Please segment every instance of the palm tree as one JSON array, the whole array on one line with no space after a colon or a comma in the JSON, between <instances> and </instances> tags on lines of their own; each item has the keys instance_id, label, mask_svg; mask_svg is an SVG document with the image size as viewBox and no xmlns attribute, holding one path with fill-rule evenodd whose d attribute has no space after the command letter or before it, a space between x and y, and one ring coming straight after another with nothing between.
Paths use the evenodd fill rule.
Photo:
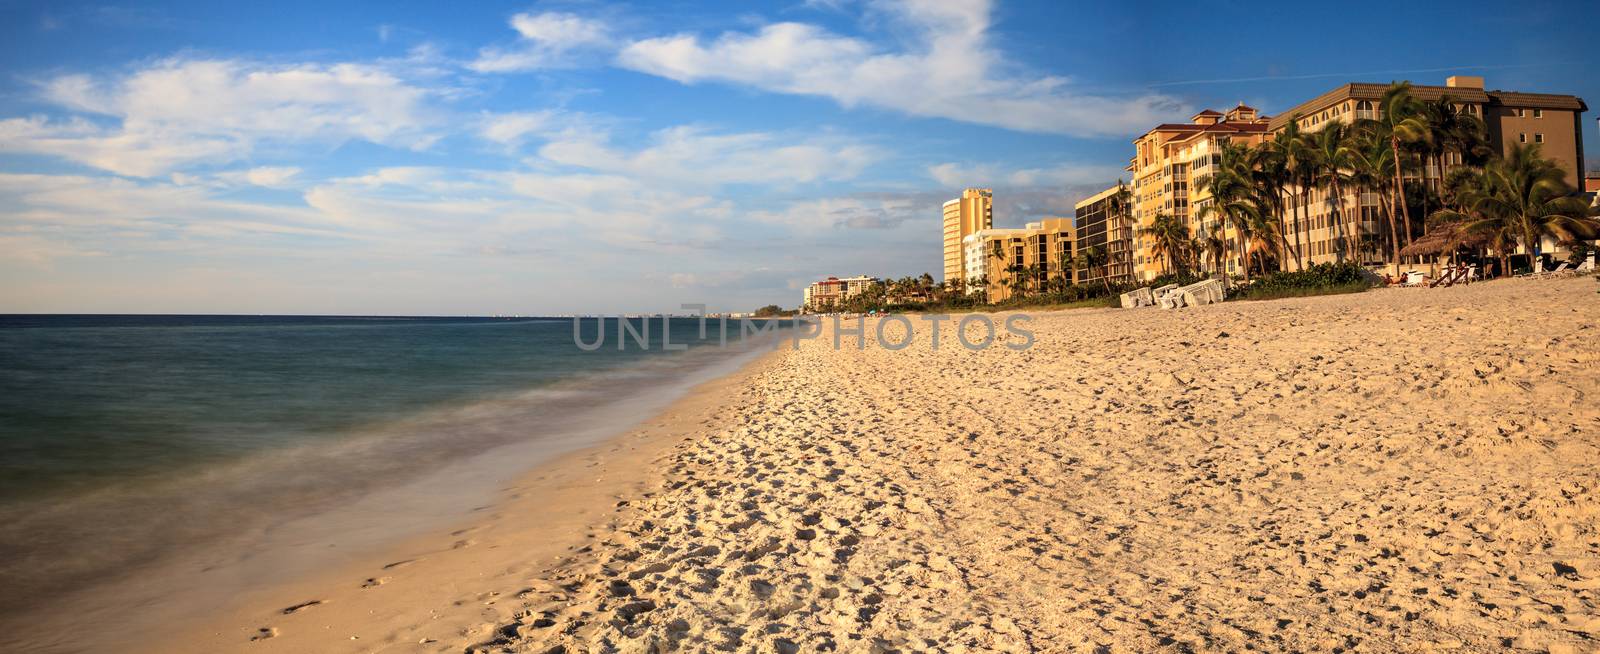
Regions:
<instances>
[{"instance_id":1,"label":"palm tree","mask_svg":"<svg viewBox=\"0 0 1600 654\"><path fill-rule=\"evenodd\" d=\"M1224 272L1224 261L1228 248L1228 244L1223 227L1223 220L1214 221L1193 243L1193 248L1198 257L1203 254L1209 261L1210 268L1219 273ZM1202 214L1207 213L1202 210Z\"/></svg>"},{"instance_id":2,"label":"palm tree","mask_svg":"<svg viewBox=\"0 0 1600 654\"><path fill-rule=\"evenodd\" d=\"M1073 254L1070 248L1063 248L1058 254L1058 269L1060 272L1062 290L1064 291L1073 285L1075 265Z\"/></svg>"},{"instance_id":3,"label":"palm tree","mask_svg":"<svg viewBox=\"0 0 1600 654\"><path fill-rule=\"evenodd\" d=\"M1090 274L1099 267L1101 273L1100 277L1109 296L1111 292L1108 271L1103 270L1107 263L1106 253L1103 245L1097 245L1081 250L1076 258L1086 274Z\"/></svg>"},{"instance_id":4,"label":"palm tree","mask_svg":"<svg viewBox=\"0 0 1600 654\"><path fill-rule=\"evenodd\" d=\"M1358 129L1352 133L1348 149L1351 166L1351 182L1357 189L1375 194L1379 197L1378 205L1387 220L1391 240L1392 262L1395 274L1399 275L1400 255L1399 236L1393 204L1389 199L1391 187L1388 178L1393 152L1380 133L1372 129Z\"/></svg>"},{"instance_id":5,"label":"palm tree","mask_svg":"<svg viewBox=\"0 0 1600 654\"><path fill-rule=\"evenodd\" d=\"M1162 258L1162 272L1182 271L1186 253L1186 246L1189 240L1189 231L1186 224L1172 215L1157 214L1149 227L1141 229L1141 235L1151 238L1152 253Z\"/></svg>"},{"instance_id":6,"label":"palm tree","mask_svg":"<svg viewBox=\"0 0 1600 654\"><path fill-rule=\"evenodd\" d=\"M1343 212L1342 201L1343 190L1351 183L1352 156L1347 141L1347 130L1342 122L1331 122L1310 137L1308 164L1310 171L1308 178L1313 187L1324 190L1331 201L1333 220L1329 223L1338 233L1341 246L1335 253L1341 262L1347 254L1344 245L1348 226Z\"/></svg>"},{"instance_id":7,"label":"palm tree","mask_svg":"<svg viewBox=\"0 0 1600 654\"><path fill-rule=\"evenodd\" d=\"M1272 232L1260 235L1267 238L1276 235L1281 238L1286 236L1287 231L1284 217L1287 213L1287 201L1284 196L1287 174L1282 151L1263 142L1260 146L1245 150L1247 160L1244 164L1248 173L1242 178L1249 181L1252 187L1256 205L1266 219L1276 224ZM1289 250L1286 240L1281 243L1283 250Z\"/></svg>"},{"instance_id":8,"label":"palm tree","mask_svg":"<svg viewBox=\"0 0 1600 654\"><path fill-rule=\"evenodd\" d=\"M1378 124L1380 131L1388 141L1392 152L1395 194L1391 199L1391 203L1398 203L1404 221L1406 245L1410 243L1412 227L1403 181L1401 148L1403 144L1427 142L1431 137L1426 120L1420 115L1420 103L1411 95L1409 82L1395 82L1385 92L1380 103ZM1396 265L1397 271L1399 263L1397 253Z\"/></svg>"},{"instance_id":9,"label":"palm tree","mask_svg":"<svg viewBox=\"0 0 1600 654\"><path fill-rule=\"evenodd\" d=\"M1530 261L1539 261L1542 238L1548 236L1560 241L1591 239L1600 234L1600 221L1591 216L1594 209L1565 182L1565 173L1557 164L1541 157L1537 144L1513 145L1505 158L1491 162L1483 170L1480 181L1464 185L1460 190L1461 203L1468 209L1465 213L1446 208L1434 214L1441 220L1464 220L1463 231L1488 235L1501 254L1503 273L1509 272L1509 252L1512 242L1518 242L1530 255Z\"/></svg>"},{"instance_id":10,"label":"palm tree","mask_svg":"<svg viewBox=\"0 0 1600 654\"><path fill-rule=\"evenodd\" d=\"M1300 115L1295 115L1275 137L1272 141L1265 143L1264 147L1272 152L1273 173L1279 194L1287 195L1285 202L1292 210L1291 227L1294 234L1294 244L1291 252L1298 269L1304 270L1301 239L1302 228L1300 219L1314 172L1310 159L1314 154L1299 126ZM1283 247L1289 249L1286 233ZM1293 185L1293 192L1287 190Z\"/></svg>"},{"instance_id":11,"label":"palm tree","mask_svg":"<svg viewBox=\"0 0 1600 654\"><path fill-rule=\"evenodd\" d=\"M1219 220L1219 231L1222 224L1232 225L1239 244L1238 254L1246 285L1250 281L1249 260L1249 243L1264 218L1261 203L1270 202L1270 196L1258 195L1251 168L1251 154L1241 146L1226 144L1222 149L1216 172L1197 181L1211 196L1210 201L1199 209L1198 216L1202 218L1216 216Z\"/></svg>"},{"instance_id":12,"label":"palm tree","mask_svg":"<svg viewBox=\"0 0 1600 654\"><path fill-rule=\"evenodd\" d=\"M995 260L997 270L1002 271L1008 270L1007 257L1005 242L1001 240L991 241L992 248L989 256ZM998 284L1009 286L1003 280L999 280ZM986 297L991 304L993 302L992 298Z\"/></svg>"}]
</instances>

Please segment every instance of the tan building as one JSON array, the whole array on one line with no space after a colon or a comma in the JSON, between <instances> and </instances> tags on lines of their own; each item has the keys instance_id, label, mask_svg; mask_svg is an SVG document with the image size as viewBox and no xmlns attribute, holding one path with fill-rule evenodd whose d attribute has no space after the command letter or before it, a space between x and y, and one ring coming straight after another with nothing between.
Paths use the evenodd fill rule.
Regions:
<instances>
[{"instance_id":1,"label":"tan building","mask_svg":"<svg viewBox=\"0 0 1600 654\"><path fill-rule=\"evenodd\" d=\"M963 240L970 234L993 227L993 195L990 189L967 188L959 198L945 202L942 208L943 228L943 281L947 282L968 277L963 268Z\"/></svg>"},{"instance_id":2,"label":"tan building","mask_svg":"<svg viewBox=\"0 0 1600 654\"><path fill-rule=\"evenodd\" d=\"M1191 117L1191 122L1162 124L1134 140L1135 153L1126 169L1131 173L1131 280L1137 282L1147 281L1173 269L1173 263L1154 251L1152 240L1141 233L1153 224L1157 215L1172 215L1188 224L1191 237L1197 237L1213 227L1216 218L1200 221L1198 209L1210 198L1200 181L1214 171L1224 144L1254 146L1266 140L1268 132L1268 117L1258 113L1256 109L1241 104L1225 113L1207 109ZM1232 239L1232 230L1223 225L1225 237ZM1230 274L1237 263L1229 263Z\"/></svg>"},{"instance_id":3,"label":"tan building","mask_svg":"<svg viewBox=\"0 0 1600 654\"><path fill-rule=\"evenodd\" d=\"M1539 143L1543 157L1556 161L1567 173L1567 182L1576 188L1581 182L1582 146L1581 115L1588 107L1576 96L1485 90L1483 77L1451 76L1444 86L1411 86L1412 96L1423 101L1434 101L1446 96L1467 112L1484 120L1491 147L1503 153L1516 144ZM1268 128L1276 132L1295 119L1303 132L1315 132L1335 122L1348 124L1363 118L1378 119L1381 99L1389 84L1349 83L1292 108L1269 121ZM1288 239L1292 244L1298 234L1307 263L1333 262L1347 257L1345 239L1339 237L1339 223L1332 214L1335 203L1329 192L1313 189L1306 193L1290 188L1293 199L1302 204L1301 225L1293 226L1292 205L1284 224L1289 225ZM1359 194L1350 189L1338 203L1344 214L1344 224L1352 224L1359 218L1361 232L1368 236L1388 233L1375 194ZM1426 183L1436 189L1444 174L1462 162L1454 154L1446 160L1442 171L1430 164L1423 169ZM1381 260L1380 252L1366 246L1356 259L1366 264ZM1420 224L1424 217L1412 215L1413 223Z\"/></svg>"},{"instance_id":4,"label":"tan building","mask_svg":"<svg viewBox=\"0 0 1600 654\"><path fill-rule=\"evenodd\" d=\"M1045 288L1051 279L1061 278L1064 273L1069 283L1075 283L1075 272L1069 268L1063 271L1063 259L1070 259L1074 250L1075 232L1072 219L1053 217L1030 223L1021 229L1009 228L979 230L963 239L963 269L966 275L967 285L975 293L981 286L988 302L998 302L1011 297L1014 284L1025 283L1032 292ZM1033 274L1024 280L1025 275L1009 270L1012 266L1033 267Z\"/></svg>"},{"instance_id":5,"label":"tan building","mask_svg":"<svg viewBox=\"0 0 1600 654\"><path fill-rule=\"evenodd\" d=\"M1075 204L1075 221L1074 256L1077 260L1076 283L1099 283L1108 276L1112 284L1131 283L1133 279L1132 246L1133 235L1132 216L1126 205L1132 198L1128 187L1119 181L1117 184ZM1096 246L1103 252L1103 264L1095 266L1085 266L1085 253Z\"/></svg>"},{"instance_id":6,"label":"tan building","mask_svg":"<svg viewBox=\"0 0 1600 654\"><path fill-rule=\"evenodd\" d=\"M827 279L810 284L804 291L801 313L822 313L837 310L843 301L863 292L879 281L875 278L864 276L846 278L828 277Z\"/></svg>"}]
</instances>

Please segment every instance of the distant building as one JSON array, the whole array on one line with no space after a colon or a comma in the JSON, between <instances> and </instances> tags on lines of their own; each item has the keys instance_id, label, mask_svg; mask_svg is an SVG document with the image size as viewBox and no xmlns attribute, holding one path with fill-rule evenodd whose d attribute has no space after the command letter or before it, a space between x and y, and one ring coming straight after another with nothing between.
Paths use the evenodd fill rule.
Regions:
<instances>
[{"instance_id":1,"label":"distant building","mask_svg":"<svg viewBox=\"0 0 1600 654\"><path fill-rule=\"evenodd\" d=\"M1077 283L1097 284L1107 277L1112 284L1129 283L1133 281L1132 245L1133 231L1130 207L1120 206L1132 200L1127 186L1120 182L1080 202L1075 205L1075 230L1074 253L1078 268ZM1085 265L1087 251L1098 247L1102 254L1102 261L1093 267Z\"/></svg>"},{"instance_id":2,"label":"distant building","mask_svg":"<svg viewBox=\"0 0 1600 654\"><path fill-rule=\"evenodd\" d=\"M879 281L875 278L863 276L844 278L831 277L811 284L805 289L801 311L805 313L823 313L836 310L842 305L843 301L860 293Z\"/></svg>"},{"instance_id":3,"label":"distant building","mask_svg":"<svg viewBox=\"0 0 1600 654\"><path fill-rule=\"evenodd\" d=\"M1064 273L1069 284L1074 282L1075 272L1070 268L1062 269L1063 260L1072 258L1075 235L1072 218L1048 218L1040 221L1029 223L1023 228L992 228L977 231L963 239L963 263L967 287L976 293L981 286L988 302L997 302L1011 297L1015 284L1023 282L1024 273L1015 272L1014 267L1030 268L1033 274L1024 281L1030 290L1042 289L1052 279L1061 278Z\"/></svg>"},{"instance_id":4,"label":"distant building","mask_svg":"<svg viewBox=\"0 0 1600 654\"><path fill-rule=\"evenodd\" d=\"M1577 96L1492 90L1486 91L1482 76L1450 76L1444 86L1412 85L1410 94L1420 101L1434 101L1447 96L1459 109L1484 121L1490 146L1502 155L1518 144L1538 144L1542 156L1555 162L1565 171L1567 184L1579 188L1583 169L1581 115L1588 107ZM1364 249L1356 253L1343 252L1345 239L1340 237L1341 225L1355 226L1362 235L1387 234L1387 222L1380 220L1376 194L1361 194L1347 188L1338 204L1344 213L1343 220L1333 214L1334 200L1326 190L1308 189L1305 193L1290 187L1291 200L1302 202L1301 226L1286 218L1285 225L1289 225L1288 240L1293 244L1299 237L1307 263L1333 262L1342 258L1370 262L1382 258L1377 251ZM1292 108L1269 121L1269 129L1275 133L1295 119L1303 132L1315 132L1334 122L1349 123L1365 118L1379 118L1382 97L1389 84L1349 83ZM1423 181L1436 191L1450 168L1464 164L1453 152L1443 163L1443 170L1431 163L1424 168ZM1547 240L1542 251L1555 252L1556 244ZM1413 222L1420 222L1424 217L1412 215Z\"/></svg>"},{"instance_id":5,"label":"distant building","mask_svg":"<svg viewBox=\"0 0 1600 654\"><path fill-rule=\"evenodd\" d=\"M1127 168L1131 174L1131 281L1148 281L1175 267L1162 255L1158 255L1152 239L1143 235L1159 215L1170 215L1188 225L1191 237L1198 237L1217 226L1217 218L1199 219L1199 209L1209 201L1209 194L1199 181L1214 172L1224 145L1254 146L1266 140L1269 128L1268 118L1251 107L1241 104L1225 113L1209 109L1192 116L1190 123L1161 124L1134 140L1135 154ZM1221 226L1227 235L1232 233L1228 226ZM1231 274L1235 263L1228 263Z\"/></svg>"},{"instance_id":6,"label":"distant building","mask_svg":"<svg viewBox=\"0 0 1600 654\"><path fill-rule=\"evenodd\" d=\"M993 221L993 195L990 189L969 188L964 190L960 198L945 202L942 207L943 243L943 282L967 278L963 266L963 242L966 237L978 231L991 228Z\"/></svg>"}]
</instances>

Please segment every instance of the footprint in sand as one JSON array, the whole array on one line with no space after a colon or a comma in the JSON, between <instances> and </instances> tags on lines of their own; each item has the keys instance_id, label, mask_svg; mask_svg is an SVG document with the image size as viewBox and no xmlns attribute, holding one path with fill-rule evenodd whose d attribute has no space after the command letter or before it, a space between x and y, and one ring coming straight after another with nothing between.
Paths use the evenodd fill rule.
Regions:
<instances>
[{"instance_id":1,"label":"footprint in sand","mask_svg":"<svg viewBox=\"0 0 1600 654\"><path fill-rule=\"evenodd\" d=\"M376 577L372 578L369 578L362 584L362 588L374 588L382 585L393 579L390 577Z\"/></svg>"},{"instance_id":2,"label":"footprint in sand","mask_svg":"<svg viewBox=\"0 0 1600 654\"><path fill-rule=\"evenodd\" d=\"M383 566L384 570L394 569L409 565L415 562L415 559L406 559L408 560L397 561Z\"/></svg>"},{"instance_id":3,"label":"footprint in sand","mask_svg":"<svg viewBox=\"0 0 1600 654\"><path fill-rule=\"evenodd\" d=\"M264 640L276 637L279 631L275 628L267 627L263 627L258 630L257 634L251 637L249 641L254 642Z\"/></svg>"},{"instance_id":4,"label":"footprint in sand","mask_svg":"<svg viewBox=\"0 0 1600 654\"><path fill-rule=\"evenodd\" d=\"M282 615L290 615L323 603L323 600L313 600L287 607L281 610Z\"/></svg>"}]
</instances>

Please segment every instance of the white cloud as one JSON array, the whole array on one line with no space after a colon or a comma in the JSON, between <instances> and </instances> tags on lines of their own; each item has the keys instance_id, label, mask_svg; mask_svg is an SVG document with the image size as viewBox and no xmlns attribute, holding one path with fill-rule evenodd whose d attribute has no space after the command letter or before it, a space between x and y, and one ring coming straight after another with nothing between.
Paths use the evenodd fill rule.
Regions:
<instances>
[{"instance_id":1,"label":"white cloud","mask_svg":"<svg viewBox=\"0 0 1600 654\"><path fill-rule=\"evenodd\" d=\"M753 32L726 32L709 41L691 33L635 41L621 50L616 61L623 67L688 83L712 81L746 85L773 92L828 97L845 106L872 106L924 117L938 117L1023 131L1086 136L1124 136L1162 121L1163 117L1188 111L1181 102L1166 96L1111 97L1076 91L1068 79L1048 75L1020 76L989 42L990 3L986 0L880 0L871 6L910 34L901 48L890 48L834 33L814 25L791 22L768 24Z\"/></svg>"},{"instance_id":2,"label":"white cloud","mask_svg":"<svg viewBox=\"0 0 1600 654\"><path fill-rule=\"evenodd\" d=\"M289 166L277 166L275 167L256 167L244 172L243 179L251 184L264 187L275 188L287 186L300 174L301 168Z\"/></svg>"},{"instance_id":3,"label":"white cloud","mask_svg":"<svg viewBox=\"0 0 1600 654\"><path fill-rule=\"evenodd\" d=\"M1122 168L1110 165L1065 164L1041 168L1006 168L992 164L966 165L954 163L943 163L928 168L929 175L946 188L985 187L1001 186L1014 187L1053 187L1087 185L1101 185L1108 186L1127 173Z\"/></svg>"},{"instance_id":4,"label":"white cloud","mask_svg":"<svg viewBox=\"0 0 1600 654\"><path fill-rule=\"evenodd\" d=\"M479 129L479 134L485 139L499 144L510 145L519 144L527 138L542 131L551 126L554 112L548 111L537 111L533 112L515 112L485 115Z\"/></svg>"},{"instance_id":5,"label":"white cloud","mask_svg":"<svg viewBox=\"0 0 1600 654\"><path fill-rule=\"evenodd\" d=\"M608 143L603 135L581 132L559 135L539 149L539 156L550 162L644 179L665 180L698 186L742 183L763 184L789 184L853 179L881 156L874 148L842 139L825 137L794 141L773 134L757 132L719 133L695 126L680 126L654 132L649 146L631 152L617 149Z\"/></svg>"},{"instance_id":6,"label":"white cloud","mask_svg":"<svg viewBox=\"0 0 1600 654\"><path fill-rule=\"evenodd\" d=\"M571 54L582 49L607 45L611 41L608 27L599 21L561 12L519 13L512 17L510 24L520 37L516 46L508 48L496 47L484 47L476 60L468 64L469 69L479 72L515 72L566 65Z\"/></svg>"},{"instance_id":7,"label":"white cloud","mask_svg":"<svg viewBox=\"0 0 1600 654\"><path fill-rule=\"evenodd\" d=\"M891 229L908 222L915 222L920 218L929 224L935 220L937 207L921 198L909 196L887 196L881 197L845 196L793 202L778 209L747 212L745 216L757 222L784 226L803 232L817 232L835 229Z\"/></svg>"},{"instance_id":8,"label":"white cloud","mask_svg":"<svg viewBox=\"0 0 1600 654\"><path fill-rule=\"evenodd\" d=\"M222 163L247 157L262 143L318 142L335 143L356 139L411 149L425 148L438 137L429 131L432 121L424 104L429 92L409 84L382 67L362 64L304 64L277 66L233 60L194 60L170 59L112 79L97 79L82 75L61 76L43 84L43 99L80 115L53 121L37 117L0 120L0 150L52 155L122 175L152 177L196 163Z\"/></svg>"}]
</instances>

